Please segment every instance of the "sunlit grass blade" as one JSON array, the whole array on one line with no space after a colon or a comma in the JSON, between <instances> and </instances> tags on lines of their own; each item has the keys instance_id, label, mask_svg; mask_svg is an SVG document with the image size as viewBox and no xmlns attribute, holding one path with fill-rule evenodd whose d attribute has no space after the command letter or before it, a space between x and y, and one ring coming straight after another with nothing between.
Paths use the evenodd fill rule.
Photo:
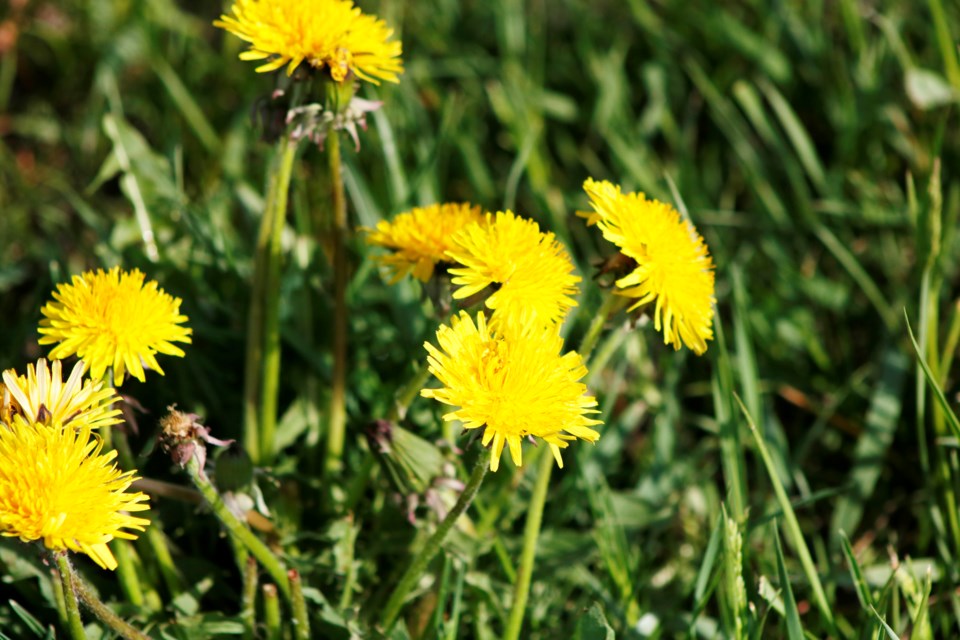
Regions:
<instances>
[{"instance_id":1,"label":"sunlit grass blade","mask_svg":"<svg viewBox=\"0 0 960 640\"><path fill-rule=\"evenodd\" d=\"M927 381L946 417L947 424L955 437L960 438L960 422L950 405L945 395L932 372L923 355L915 337L907 315L905 310L905 318L908 332L917 360L921 367Z\"/></svg>"},{"instance_id":2,"label":"sunlit grass blade","mask_svg":"<svg viewBox=\"0 0 960 640\"><path fill-rule=\"evenodd\" d=\"M894 630L883 618L876 610L875 608L871 606L870 610L881 627L882 631L885 632L886 636L889 640L900 640L899 636ZM878 632L878 638L882 637Z\"/></svg>"}]
</instances>

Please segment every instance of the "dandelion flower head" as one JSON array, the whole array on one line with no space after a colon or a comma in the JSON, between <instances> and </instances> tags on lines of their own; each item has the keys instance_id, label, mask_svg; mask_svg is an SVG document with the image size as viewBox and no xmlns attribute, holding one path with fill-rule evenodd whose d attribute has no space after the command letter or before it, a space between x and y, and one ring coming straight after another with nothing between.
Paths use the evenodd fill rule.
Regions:
<instances>
[{"instance_id":1,"label":"dandelion flower head","mask_svg":"<svg viewBox=\"0 0 960 640\"><path fill-rule=\"evenodd\" d=\"M112 388L104 386L103 381L83 380L84 366L82 362L77 362L67 380L63 382L61 361L55 359L49 367L46 359L40 359L35 366L31 364L27 365L27 374L18 376L14 368L3 372L0 387L0 424L10 424L15 416L22 416L25 421L32 423L57 424L77 428L88 427L92 429L119 423L121 411L112 407L120 398Z\"/></svg>"},{"instance_id":2,"label":"dandelion flower head","mask_svg":"<svg viewBox=\"0 0 960 640\"><path fill-rule=\"evenodd\" d=\"M504 445L509 448L512 460L519 467L522 463L521 441L528 436L543 439L550 447L558 464L562 467L561 449L577 438L594 443L601 435L590 427L601 423L588 416L597 413L595 398L586 394L586 386L579 381L588 373L578 353L571 352L561 355L562 340L550 326L534 323L519 325L504 322L493 328L480 311L476 322L462 310L448 325L443 325L436 331L439 348L427 342L429 370L442 384L442 388L422 390L421 395L459 408L443 416L446 421L459 420L466 429L484 428L482 444L491 445L491 470L497 471Z\"/></svg>"},{"instance_id":3,"label":"dandelion flower head","mask_svg":"<svg viewBox=\"0 0 960 640\"><path fill-rule=\"evenodd\" d=\"M378 261L388 267L392 273L391 283L395 283L410 273L419 280L426 282L431 278L437 263L451 262L446 253L451 247L451 237L466 226L482 222L484 218L479 206L462 203L445 203L416 208L398 215L393 220L379 222L376 228L369 231L366 239L368 244L394 250L391 254L376 257Z\"/></svg>"},{"instance_id":4,"label":"dandelion flower head","mask_svg":"<svg viewBox=\"0 0 960 640\"><path fill-rule=\"evenodd\" d=\"M51 359L62 359L75 354L84 361L94 379L101 379L109 366L113 368L114 384L120 386L126 372L144 382L144 366L164 374L155 356L159 353L182 357L185 353L174 342L190 343L192 330L181 325L189 319L180 313L181 300L164 292L155 281L144 282L146 276L137 269L127 272L115 267L108 271L89 271L73 278L71 284L59 284L52 300L43 306L39 332L41 345L55 344L49 355Z\"/></svg>"},{"instance_id":5,"label":"dandelion flower head","mask_svg":"<svg viewBox=\"0 0 960 640\"><path fill-rule=\"evenodd\" d=\"M664 342L679 350L681 342L700 355L707 350L706 341L713 338L714 266L705 242L690 223L682 219L678 211L668 204L648 199L641 193L621 193L620 187L607 182L589 179L583 184L595 213L588 221L594 220L606 239L616 245L622 253L636 261L636 269L616 282L621 294L636 299L630 310L655 300L654 321L655 329L664 331Z\"/></svg>"},{"instance_id":6,"label":"dandelion flower head","mask_svg":"<svg viewBox=\"0 0 960 640\"><path fill-rule=\"evenodd\" d=\"M17 537L26 542L41 540L50 550L69 550L87 554L102 568L114 570L118 564L107 545L113 538L133 539L137 536L128 530L143 531L150 520L133 516L126 512L148 510L146 494L125 492L135 478L131 472L121 473L113 461L117 452L102 453L102 442L93 436L89 427L76 428L57 424L30 423L17 414L9 425L0 426L0 534L6 537Z\"/></svg>"},{"instance_id":7,"label":"dandelion flower head","mask_svg":"<svg viewBox=\"0 0 960 640\"><path fill-rule=\"evenodd\" d=\"M342 84L351 73L361 79L378 85L380 80L398 83L398 75L403 71L401 57L402 47L399 41L390 39L393 33L383 20L364 13L349 0L235 0L229 14L225 14L213 24L230 32L249 43L250 48L239 55L242 60L267 60L255 71L270 72L286 66L288 76L303 62L317 69L327 69L333 80Z\"/></svg>"},{"instance_id":8,"label":"dandelion flower head","mask_svg":"<svg viewBox=\"0 0 960 640\"><path fill-rule=\"evenodd\" d=\"M496 289L485 301L486 306L495 311L491 322L523 323L533 318L542 323L560 323L568 311L578 303L571 297L578 293L577 283L582 279L573 273L574 266L566 250L552 233L543 233L535 221L522 218L509 211L486 215L486 225L469 225L452 238L453 247L446 254L462 266L450 269L453 284L461 286L452 294L455 299L467 298L492 285Z\"/></svg>"}]
</instances>

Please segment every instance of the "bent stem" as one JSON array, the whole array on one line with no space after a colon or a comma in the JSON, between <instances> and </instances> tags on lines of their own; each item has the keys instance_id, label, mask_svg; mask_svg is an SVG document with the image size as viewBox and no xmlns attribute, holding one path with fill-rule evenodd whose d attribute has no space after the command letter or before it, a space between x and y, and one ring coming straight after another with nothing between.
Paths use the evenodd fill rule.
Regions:
<instances>
[{"instance_id":1,"label":"bent stem","mask_svg":"<svg viewBox=\"0 0 960 640\"><path fill-rule=\"evenodd\" d=\"M135 628L117 615L104 603L97 597L93 591L78 574L74 571L65 554L57 554L57 564L66 588L65 593L67 601L68 614L71 619L71 633L75 639L82 639L86 637L77 610L75 619L72 609L77 608L77 598L102 622L109 627L120 636L128 640L149 640L148 636ZM77 635L76 625L79 625L79 635Z\"/></svg>"},{"instance_id":2,"label":"bent stem","mask_svg":"<svg viewBox=\"0 0 960 640\"><path fill-rule=\"evenodd\" d=\"M480 453L471 475L458 500L420 551L405 572L389 598L383 614L381 627L384 634L388 636L396 622L408 593L427 568L429 563L441 549L442 544L456 522L472 502L487 472L490 462L488 455Z\"/></svg>"},{"instance_id":3,"label":"bent stem","mask_svg":"<svg viewBox=\"0 0 960 640\"><path fill-rule=\"evenodd\" d=\"M229 509L207 476L203 473L196 455L187 462L186 469L192 481L203 496L213 512L234 539L240 544L247 548L256 560L260 563L275 582L292 607L291 592L287 573L282 563L261 540L254 535Z\"/></svg>"},{"instance_id":4,"label":"bent stem","mask_svg":"<svg viewBox=\"0 0 960 640\"><path fill-rule=\"evenodd\" d=\"M268 464L272 461L276 420L280 362L279 306L282 257L281 238L286 216L287 198L296 151L296 142L284 133L278 145L269 180L267 198L259 231L254 261L254 272L248 318L244 388L244 446L256 464Z\"/></svg>"},{"instance_id":5,"label":"bent stem","mask_svg":"<svg viewBox=\"0 0 960 640\"><path fill-rule=\"evenodd\" d=\"M333 220L333 267L334 275L333 342L333 365L325 466L325 472L337 472L341 469L345 435L346 412L345 399L349 310L346 303L348 272L346 241L349 232L344 191L339 134L336 130L332 130L326 141L332 190Z\"/></svg>"},{"instance_id":6,"label":"bent stem","mask_svg":"<svg viewBox=\"0 0 960 640\"><path fill-rule=\"evenodd\" d=\"M540 463L536 482L531 500L524 532L523 545L519 569L514 590L514 599L503 640L515 640L519 638L529 593L536 552L546 497L554 463L551 452L544 447L540 456Z\"/></svg>"}]
</instances>

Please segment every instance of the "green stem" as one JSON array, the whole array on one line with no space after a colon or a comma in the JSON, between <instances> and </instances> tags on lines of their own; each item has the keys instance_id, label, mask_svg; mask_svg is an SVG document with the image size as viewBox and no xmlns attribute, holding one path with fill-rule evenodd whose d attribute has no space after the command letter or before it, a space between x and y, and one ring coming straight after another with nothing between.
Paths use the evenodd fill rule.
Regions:
<instances>
[{"instance_id":1,"label":"green stem","mask_svg":"<svg viewBox=\"0 0 960 640\"><path fill-rule=\"evenodd\" d=\"M294 637L298 640L310 640L311 636L306 604L303 592L301 578L299 572L295 570L289 570L288 577L292 592L292 602L294 630Z\"/></svg>"},{"instance_id":2,"label":"green stem","mask_svg":"<svg viewBox=\"0 0 960 640\"><path fill-rule=\"evenodd\" d=\"M117 572L121 587L128 602L138 609L144 607L145 599L140 583L138 574L134 563L134 559L129 541L117 538L111 547L118 563Z\"/></svg>"},{"instance_id":3,"label":"green stem","mask_svg":"<svg viewBox=\"0 0 960 640\"><path fill-rule=\"evenodd\" d=\"M266 630L266 636L268 640L282 640L282 627L279 600L277 596L277 587L272 584L266 584L262 587L264 599L264 618Z\"/></svg>"},{"instance_id":4,"label":"green stem","mask_svg":"<svg viewBox=\"0 0 960 640\"><path fill-rule=\"evenodd\" d=\"M240 618L244 628L244 632L243 636L244 640L254 640L256 633L256 596L258 580L256 560L251 556L247 556L247 560L244 566L243 573L243 585Z\"/></svg>"},{"instance_id":5,"label":"green stem","mask_svg":"<svg viewBox=\"0 0 960 640\"><path fill-rule=\"evenodd\" d=\"M63 580L63 575L59 569L55 569L51 572L51 576L54 598L60 627L64 629L69 629L70 622L67 610L65 591L66 586Z\"/></svg>"},{"instance_id":6,"label":"green stem","mask_svg":"<svg viewBox=\"0 0 960 640\"><path fill-rule=\"evenodd\" d=\"M146 532L147 543L152 554L153 558L160 570L161 575L169 592L172 597L179 595L184 589L183 579L172 557L165 537L161 529L159 521L155 518Z\"/></svg>"},{"instance_id":7,"label":"green stem","mask_svg":"<svg viewBox=\"0 0 960 640\"><path fill-rule=\"evenodd\" d=\"M346 243L349 232L343 178L339 134L335 130L330 132L326 142L332 191L333 221L333 260L334 282L333 335L333 365L326 453L325 472L338 472L342 465L342 456L345 439L346 420L345 393L346 381L348 326L349 312L346 301L348 271Z\"/></svg>"},{"instance_id":8,"label":"green stem","mask_svg":"<svg viewBox=\"0 0 960 640\"><path fill-rule=\"evenodd\" d=\"M231 536L249 550L276 583L286 599L290 600L291 596L290 587L285 568L282 563L265 544L243 525L229 509L207 476L203 473L196 455L188 461L186 468L191 479L213 511L215 515L225 527Z\"/></svg>"},{"instance_id":9,"label":"green stem","mask_svg":"<svg viewBox=\"0 0 960 640\"><path fill-rule=\"evenodd\" d=\"M272 460L277 407L280 359L279 303L282 256L281 236L286 218L287 198L297 144L285 134L279 142L271 170L265 207L258 236L248 319L244 389L244 446L256 464L269 464Z\"/></svg>"},{"instance_id":10,"label":"green stem","mask_svg":"<svg viewBox=\"0 0 960 640\"><path fill-rule=\"evenodd\" d=\"M536 482L529 506L524 532L523 545L517 579L514 588L514 598L503 640L517 640L520 635L527 603L544 508L554 461L550 451L544 446L540 455L540 463Z\"/></svg>"},{"instance_id":11,"label":"green stem","mask_svg":"<svg viewBox=\"0 0 960 640\"><path fill-rule=\"evenodd\" d=\"M141 586L132 551L131 542L123 539L116 539L111 545L118 564L117 573L122 590L127 601L138 608L143 608L146 601L143 590ZM109 451L113 450L117 452L117 460L121 469L125 471L135 471L135 466L133 456L123 429L111 424L99 431L103 444L103 451ZM114 388L113 381L113 367L108 367L103 376L104 387ZM159 602L159 596L153 599L155 604Z\"/></svg>"},{"instance_id":12,"label":"green stem","mask_svg":"<svg viewBox=\"0 0 960 640\"><path fill-rule=\"evenodd\" d=\"M423 388L430 377L429 367L424 364L410 380L396 393L395 402L388 413L386 419L392 422L404 419L407 409Z\"/></svg>"},{"instance_id":13,"label":"green stem","mask_svg":"<svg viewBox=\"0 0 960 640\"><path fill-rule=\"evenodd\" d=\"M150 640L147 635L138 630L114 613L106 604L101 601L79 575L73 571L72 567L67 562L66 569L68 578L76 595L83 603L97 618L120 636L126 640Z\"/></svg>"},{"instance_id":14,"label":"green stem","mask_svg":"<svg viewBox=\"0 0 960 640\"><path fill-rule=\"evenodd\" d=\"M590 356L598 341L608 317L627 305L628 299L611 293L607 293L600 307L596 312L584 336L579 349L579 353L584 362L588 361Z\"/></svg>"},{"instance_id":15,"label":"green stem","mask_svg":"<svg viewBox=\"0 0 960 640\"><path fill-rule=\"evenodd\" d=\"M85 640L86 636L80 615L77 594L75 590L75 583L72 577L72 570L66 552L57 552L55 557L63 589L67 619L67 628L73 640Z\"/></svg>"},{"instance_id":16,"label":"green stem","mask_svg":"<svg viewBox=\"0 0 960 640\"><path fill-rule=\"evenodd\" d=\"M472 473L464 489L453 508L449 511L434 533L427 541L405 572L389 598L382 617L382 628L384 635L388 635L395 624L409 592L425 571L429 563L442 548L442 544L456 522L469 506L476 494L489 468L489 456L481 452L476 462Z\"/></svg>"}]
</instances>

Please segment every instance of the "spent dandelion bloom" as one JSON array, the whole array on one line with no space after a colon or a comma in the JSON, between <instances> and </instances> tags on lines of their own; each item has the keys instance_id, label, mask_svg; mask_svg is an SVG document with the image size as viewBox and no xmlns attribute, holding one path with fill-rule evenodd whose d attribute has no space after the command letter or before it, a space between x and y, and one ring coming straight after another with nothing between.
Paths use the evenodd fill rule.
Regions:
<instances>
[{"instance_id":1,"label":"spent dandelion bloom","mask_svg":"<svg viewBox=\"0 0 960 640\"><path fill-rule=\"evenodd\" d=\"M409 274L426 283L431 278L437 264L452 262L445 252L452 248L451 239L457 232L469 225L483 222L484 217L479 206L462 203L446 203L414 208L398 215L391 220L379 222L375 229L368 230L366 240L368 244L392 250L390 254L379 256L375 259L391 271L391 285Z\"/></svg>"},{"instance_id":2,"label":"spent dandelion bloom","mask_svg":"<svg viewBox=\"0 0 960 640\"><path fill-rule=\"evenodd\" d=\"M699 355L707 350L706 341L713 338L714 266L706 244L692 224L682 219L678 211L671 205L648 199L641 193L621 193L620 187L607 182L589 179L583 184L595 213L588 216L588 223L595 222L606 239L616 245L622 253L637 262L631 271L616 281L620 294L635 299L630 310L655 301L654 327L664 333L664 343L679 349L682 342Z\"/></svg>"},{"instance_id":3,"label":"spent dandelion bloom","mask_svg":"<svg viewBox=\"0 0 960 640\"><path fill-rule=\"evenodd\" d=\"M491 445L491 470L497 471L504 446L508 446L513 462L520 467L522 463L521 440L530 436L541 439L549 445L558 464L562 467L560 451L577 438L594 443L601 435L590 427L601 423L589 416L596 413L597 402L580 380L588 373L579 354L571 352L561 355L562 341L555 329L541 323L514 324L500 322L496 328L486 322L483 312L478 313L476 324L467 313L461 311L448 325L441 325L436 335L439 348L427 342L429 371L443 384L441 388L423 390L420 395L460 408L444 415L445 421L460 420L466 429L484 428L482 440L484 446Z\"/></svg>"},{"instance_id":4,"label":"spent dandelion bloom","mask_svg":"<svg viewBox=\"0 0 960 640\"><path fill-rule=\"evenodd\" d=\"M228 14L213 23L249 43L249 49L239 54L242 60L267 60L255 71L272 72L286 65L288 76L303 62L316 69L326 69L334 81L343 84L351 75L377 85L379 81L398 82L398 75L403 72L400 41L390 39L394 33L383 20L364 13L349 0L235 0Z\"/></svg>"},{"instance_id":5,"label":"spent dandelion bloom","mask_svg":"<svg viewBox=\"0 0 960 640\"><path fill-rule=\"evenodd\" d=\"M126 372L141 381L145 381L144 366L164 374L155 356L159 353L182 357L185 353L174 342L190 343L192 330L181 324L189 319L180 312L181 300L164 292L155 281L145 282L145 275L137 269L127 272L115 267L108 271L89 271L73 278L70 284L59 284L53 295L54 299L43 306L39 332L41 345L55 344L49 355L52 360L76 355L83 361L94 379L101 379L109 366L113 368L114 384L120 386Z\"/></svg>"},{"instance_id":6,"label":"spent dandelion bloom","mask_svg":"<svg viewBox=\"0 0 960 640\"><path fill-rule=\"evenodd\" d=\"M88 427L92 429L108 426L120 422L121 411L112 407L120 399L113 388L104 385L103 381L83 380L84 366L82 362L76 362L68 379L64 381L62 377L62 362L56 359L49 366L45 359L40 359L36 365L27 364L27 375L18 375L14 369L3 371L0 398L0 424L10 424L14 416L22 416L24 420L31 423L56 424L78 428Z\"/></svg>"},{"instance_id":7,"label":"spent dandelion bloom","mask_svg":"<svg viewBox=\"0 0 960 640\"><path fill-rule=\"evenodd\" d=\"M48 548L55 551L69 550L86 554L102 568L114 570L118 563L106 544L115 538L132 539L138 537L130 531L143 531L150 520L133 516L126 512L148 510L146 494L126 492L135 477L132 472L120 472L114 461L117 452L102 453L102 442L93 435L89 427L76 428L57 424L30 423L17 414L8 426L0 426L0 534L27 542L40 541Z\"/></svg>"},{"instance_id":8,"label":"spent dandelion bloom","mask_svg":"<svg viewBox=\"0 0 960 640\"><path fill-rule=\"evenodd\" d=\"M566 250L552 233L543 233L535 221L522 218L509 211L486 215L486 224L470 225L452 237L453 248L447 251L447 255L462 266L450 269L453 284L461 286L452 294L455 299L467 298L491 286L496 290L485 300L486 306L495 312L491 321L495 324L500 321L520 324L532 318L543 323L559 323L576 302L571 296L578 294L577 283L582 279L573 273L574 266Z\"/></svg>"}]
</instances>

